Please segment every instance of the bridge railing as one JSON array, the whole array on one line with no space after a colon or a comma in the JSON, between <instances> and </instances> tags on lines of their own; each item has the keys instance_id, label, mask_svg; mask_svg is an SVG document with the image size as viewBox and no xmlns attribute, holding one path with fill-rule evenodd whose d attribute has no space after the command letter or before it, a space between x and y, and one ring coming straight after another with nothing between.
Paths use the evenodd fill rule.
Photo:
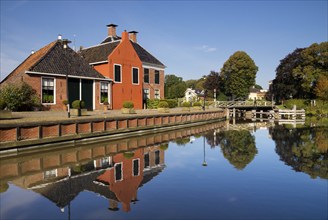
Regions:
<instances>
[{"instance_id":1,"label":"bridge railing","mask_svg":"<svg viewBox=\"0 0 328 220\"><path fill-rule=\"evenodd\" d=\"M254 101L217 101L216 106L219 107L227 108L236 107L255 106L271 106L274 104L270 101L258 100L256 102Z\"/></svg>"}]
</instances>

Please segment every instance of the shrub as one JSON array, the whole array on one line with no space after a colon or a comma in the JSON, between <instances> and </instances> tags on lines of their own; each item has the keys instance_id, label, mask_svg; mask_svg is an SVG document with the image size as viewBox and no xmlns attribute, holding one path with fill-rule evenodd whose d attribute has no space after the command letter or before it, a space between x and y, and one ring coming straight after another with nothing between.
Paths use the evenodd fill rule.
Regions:
<instances>
[{"instance_id":1,"label":"shrub","mask_svg":"<svg viewBox=\"0 0 328 220\"><path fill-rule=\"evenodd\" d=\"M169 106L167 102L165 101L160 101L157 107L158 108L168 108Z\"/></svg>"},{"instance_id":2,"label":"shrub","mask_svg":"<svg viewBox=\"0 0 328 220\"><path fill-rule=\"evenodd\" d=\"M81 100L76 100L72 102L72 108L75 109L81 109L85 107L85 102Z\"/></svg>"},{"instance_id":3,"label":"shrub","mask_svg":"<svg viewBox=\"0 0 328 220\"><path fill-rule=\"evenodd\" d=\"M190 102L183 102L182 105L182 107L190 107L191 106Z\"/></svg>"},{"instance_id":4,"label":"shrub","mask_svg":"<svg viewBox=\"0 0 328 220\"><path fill-rule=\"evenodd\" d=\"M69 104L68 103L68 100L64 100L61 102L65 105Z\"/></svg>"},{"instance_id":5,"label":"shrub","mask_svg":"<svg viewBox=\"0 0 328 220\"><path fill-rule=\"evenodd\" d=\"M193 102L193 106L201 106L203 105L199 102L195 102L194 104Z\"/></svg>"},{"instance_id":6,"label":"shrub","mask_svg":"<svg viewBox=\"0 0 328 220\"><path fill-rule=\"evenodd\" d=\"M6 108L10 110L17 111L23 111L32 110L34 106L39 106L40 104L40 100L37 95L35 90L29 85L27 83L23 82L24 83L13 84L9 84L5 86L4 87L0 92L0 100L3 100L1 106L0 106L2 109Z\"/></svg>"},{"instance_id":7,"label":"shrub","mask_svg":"<svg viewBox=\"0 0 328 220\"><path fill-rule=\"evenodd\" d=\"M130 101L125 101L123 104L123 108L131 108L129 109L134 108L134 103Z\"/></svg>"},{"instance_id":8,"label":"shrub","mask_svg":"<svg viewBox=\"0 0 328 220\"><path fill-rule=\"evenodd\" d=\"M177 100L173 99L166 99L162 100L165 101L168 103L169 107L170 108L174 108L178 106L178 104Z\"/></svg>"}]
</instances>

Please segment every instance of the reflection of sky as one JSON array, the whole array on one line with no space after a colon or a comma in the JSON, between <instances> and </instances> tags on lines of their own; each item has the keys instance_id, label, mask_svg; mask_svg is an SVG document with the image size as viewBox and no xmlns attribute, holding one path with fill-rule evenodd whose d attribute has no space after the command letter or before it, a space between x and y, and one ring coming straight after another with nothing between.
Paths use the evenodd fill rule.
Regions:
<instances>
[{"instance_id":1,"label":"reflection of sky","mask_svg":"<svg viewBox=\"0 0 328 220\"><path fill-rule=\"evenodd\" d=\"M71 219L199 219L238 219L242 218L255 219L327 219L327 180L317 179L311 179L308 175L301 172L296 172L284 163L275 152L275 142L268 137L268 130L261 129L253 133L258 151L253 160L242 170L238 170L223 156L220 145L212 149L205 141L205 159L208 164L207 168L202 166L204 158L203 137L196 138L193 143L189 143L184 146L179 146L173 142L169 143L169 147L165 152L165 168L162 172L140 188L137 193L139 201L135 204L131 204L131 212L127 213L123 212L119 204L120 211L112 212L107 209L109 203L107 199L92 192L81 192L71 204ZM52 216L57 219L67 219L67 206L64 214L51 202L35 193L27 191L11 185L7 192L0 194L1 202L1 217L23 218L27 216L36 219Z\"/></svg>"}]
</instances>

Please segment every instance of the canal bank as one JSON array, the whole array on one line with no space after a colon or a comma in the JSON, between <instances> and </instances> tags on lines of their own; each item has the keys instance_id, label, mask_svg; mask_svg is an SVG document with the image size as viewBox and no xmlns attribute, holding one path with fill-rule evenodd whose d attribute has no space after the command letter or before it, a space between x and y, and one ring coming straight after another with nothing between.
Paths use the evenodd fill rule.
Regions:
<instances>
[{"instance_id":1,"label":"canal bank","mask_svg":"<svg viewBox=\"0 0 328 220\"><path fill-rule=\"evenodd\" d=\"M131 115L109 114L96 114L83 117L70 118L58 117L42 117L40 116L38 120L29 120L25 118L19 118L10 123L5 121L0 122L0 137L1 135L0 150L0 154L14 153L26 148L37 148L43 145L56 143L60 144L72 142L94 142L104 140L116 139L171 130L192 126L202 125L207 123L225 120L226 116L224 110L214 110L187 112L177 110L170 113L159 113L155 111L146 111Z\"/></svg>"}]
</instances>

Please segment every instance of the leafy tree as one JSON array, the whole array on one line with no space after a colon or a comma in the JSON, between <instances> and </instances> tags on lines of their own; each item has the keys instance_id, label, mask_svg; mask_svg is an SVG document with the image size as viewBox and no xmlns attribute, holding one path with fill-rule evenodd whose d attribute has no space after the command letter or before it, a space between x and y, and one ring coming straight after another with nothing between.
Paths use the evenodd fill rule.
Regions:
<instances>
[{"instance_id":1,"label":"leafy tree","mask_svg":"<svg viewBox=\"0 0 328 220\"><path fill-rule=\"evenodd\" d=\"M182 77L178 77L172 74L170 75L166 75L165 78L164 90L165 98L172 99L176 98L180 98L184 96L184 92L185 92L187 87L185 82L183 81Z\"/></svg>"},{"instance_id":2,"label":"leafy tree","mask_svg":"<svg viewBox=\"0 0 328 220\"><path fill-rule=\"evenodd\" d=\"M225 94L234 98L237 97L246 97L249 93L249 88L255 85L255 81L256 75L258 68L255 63L246 52L241 51L237 51L231 56L229 58L224 64L221 70L220 76L221 76L224 84Z\"/></svg>"},{"instance_id":3,"label":"leafy tree","mask_svg":"<svg viewBox=\"0 0 328 220\"><path fill-rule=\"evenodd\" d=\"M254 88L262 90L263 89L261 85L255 84Z\"/></svg>"},{"instance_id":4,"label":"leafy tree","mask_svg":"<svg viewBox=\"0 0 328 220\"><path fill-rule=\"evenodd\" d=\"M297 67L293 69L293 76L300 79L301 87L305 97L298 97L301 98L314 98L315 94L314 89L320 76L323 75L328 77L328 42L323 42L319 44L313 44L309 47L302 51L301 54L302 61Z\"/></svg>"},{"instance_id":5,"label":"leafy tree","mask_svg":"<svg viewBox=\"0 0 328 220\"><path fill-rule=\"evenodd\" d=\"M192 79L190 80L185 81L187 88L190 88L195 89L196 87L197 80Z\"/></svg>"},{"instance_id":6,"label":"leafy tree","mask_svg":"<svg viewBox=\"0 0 328 220\"><path fill-rule=\"evenodd\" d=\"M281 60L279 65L276 69L276 76L272 83L272 85L270 86L268 94L270 94L270 97L266 97L270 100L272 95L274 95L276 101L285 100L291 97L298 97L302 96L301 91L300 84L301 78L295 77L292 73L294 68L296 68L302 61L301 53L305 48L298 48Z\"/></svg>"},{"instance_id":7,"label":"leafy tree","mask_svg":"<svg viewBox=\"0 0 328 220\"><path fill-rule=\"evenodd\" d=\"M319 91L324 91L322 87L322 80L320 87L316 87L319 82L320 76L328 77L328 42L324 42L319 44L313 44L307 48L298 48L281 60L279 65L276 70L276 76L269 90L269 94L274 96L277 101L283 100L291 98L304 98L302 99L314 98L317 96L322 98Z\"/></svg>"},{"instance_id":8,"label":"leafy tree","mask_svg":"<svg viewBox=\"0 0 328 220\"><path fill-rule=\"evenodd\" d=\"M328 99L328 77L323 75L319 76L315 90L315 93L317 97L325 101L327 101Z\"/></svg>"}]
</instances>

